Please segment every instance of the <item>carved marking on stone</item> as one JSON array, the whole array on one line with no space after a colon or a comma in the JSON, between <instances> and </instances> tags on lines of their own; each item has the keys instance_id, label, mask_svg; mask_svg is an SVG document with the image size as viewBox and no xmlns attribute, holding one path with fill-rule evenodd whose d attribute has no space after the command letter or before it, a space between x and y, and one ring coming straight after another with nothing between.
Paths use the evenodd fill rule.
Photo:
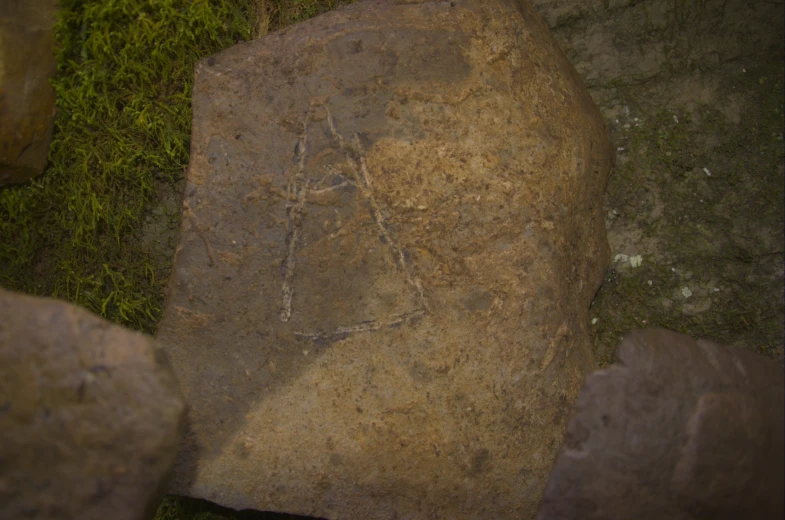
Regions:
<instances>
[{"instance_id":1,"label":"carved marking on stone","mask_svg":"<svg viewBox=\"0 0 785 520\"><path fill-rule=\"evenodd\" d=\"M281 322L287 322L291 318L292 310L292 298L293 294L292 281L294 276L296 244L299 237L307 189L307 181L305 170L308 128L306 122L303 122L300 136L295 149L295 161L298 165L293 186L289 185L288 190L290 195L294 194L296 198L296 203L290 210L290 217L292 224L292 228L288 252L285 262L284 278L282 290L283 298L283 304L281 314Z\"/></svg>"},{"instance_id":2,"label":"carved marking on stone","mask_svg":"<svg viewBox=\"0 0 785 520\"><path fill-rule=\"evenodd\" d=\"M397 266L405 275L406 283L413 291L416 301L416 308L407 312L390 314L383 318L361 321L356 324L337 326L330 332L294 331L294 335L313 340L327 340L358 332L367 332L398 325L427 313L429 309L422 285L396 238L390 231L380 207L374 195L365 152L357 134L350 139L345 138L338 129L328 107L321 102L313 105L301 124L301 131L294 152L295 171L293 180L286 188L286 193L279 194L282 199L292 202L288 212L290 229L287 255L283 263L282 305L280 315L281 322L290 322L293 314L294 283L297 272L296 257L298 249L302 244L303 224L306 217L306 204L327 205L335 193L347 186L356 187L359 197L368 203L373 222L378 229L380 240L391 252ZM309 159L316 159L331 151L326 149L308 158L309 121L317 108L325 111L330 136L336 148L345 155L351 165L353 179L328 166L324 168L325 176L320 179L310 179L306 170ZM330 240L352 233L348 225L326 236ZM344 178L341 182L329 187L323 186L329 175Z\"/></svg>"},{"instance_id":3,"label":"carved marking on stone","mask_svg":"<svg viewBox=\"0 0 785 520\"><path fill-rule=\"evenodd\" d=\"M360 175L358 184L365 197L369 200L374 214L374 219L378 226L381 234L396 254L402 268L406 272L407 280L415 289L422 305L427 311L428 308L421 283L414 273L397 241L389 232L385 224L383 215L373 194L370 176L368 170L364 151L357 135L354 136L352 145L347 146L346 142L337 130L329 108L325 106L327 113L327 119L332 135L340 145L342 149L346 150L357 164Z\"/></svg>"},{"instance_id":4,"label":"carved marking on stone","mask_svg":"<svg viewBox=\"0 0 785 520\"><path fill-rule=\"evenodd\" d=\"M187 201L183 201L183 211L184 215L190 222L192 226L204 245L206 253L208 257L208 266L215 266L215 256L211 245L205 233L206 229L200 227L196 216Z\"/></svg>"},{"instance_id":5,"label":"carved marking on stone","mask_svg":"<svg viewBox=\"0 0 785 520\"><path fill-rule=\"evenodd\" d=\"M568 339L569 331L566 323L562 323L558 329L555 335L551 340L541 363L540 371L543 372L549 367L559 352L567 349L570 347L566 340Z\"/></svg>"}]
</instances>

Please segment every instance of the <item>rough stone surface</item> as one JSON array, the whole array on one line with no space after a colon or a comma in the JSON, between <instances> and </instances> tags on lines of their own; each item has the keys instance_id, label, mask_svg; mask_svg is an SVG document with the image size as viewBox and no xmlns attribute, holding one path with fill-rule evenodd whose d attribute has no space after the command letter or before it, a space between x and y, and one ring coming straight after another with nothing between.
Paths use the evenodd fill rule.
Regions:
<instances>
[{"instance_id":1,"label":"rough stone surface","mask_svg":"<svg viewBox=\"0 0 785 520\"><path fill-rule=\"evenodd\" d=\"M0 4L0 185L22 182L42 173L47 162L55 110L55 93L50 81L55 75L55 64L53 28L59 3L57 0L3 0Z\"/></svg>"},{"instance_id":2,"label":"rough stone surface","mask_svg":"<svg viewBox=\"0 0 785 520\"><path fill-rule=\"evenodd\" d=\"M586 313L608 261L600 200L613 154L602 120L578 77L550 36L546 26L524 1L456 1L424 2L363 1L201 61L196 72L192 153L185 191L183 223L167 308L157 336L167 348L190 405L190 426L171 490L233 507L283 511L333 518L533 518L564 431L568 409L594 363L587 344Z\"/></svg>"},{"instance_id":3,"label":"rough stone surface","mask_svg":"<svg viewBox=\"0 0 785 520\"><path fill-rule=\"evenodd\" d=\"M175 460L185 414L185 404L165 355L151 338L110 323L78 307L54 300L36 298L0 291L0 505L0 519L116 519L133 520L151 517L163 488L163 483Z\"/></svg>"},{"instance_id":4,"label":"rough stone surface","mask_svg":"<svg viewBox=\"0 0 785 520\"><path fill-rule=\"evenodd\" d=\"M785 462L785 385L782 366L762 356L660 329L630 332L619 348L619 364L589 376L575 406L575 413L569 423L566 440L553 471L538 518L542 520L653 519L693 520L697 519L782 518L784 510Z\"/></svg>"}]
</instances>

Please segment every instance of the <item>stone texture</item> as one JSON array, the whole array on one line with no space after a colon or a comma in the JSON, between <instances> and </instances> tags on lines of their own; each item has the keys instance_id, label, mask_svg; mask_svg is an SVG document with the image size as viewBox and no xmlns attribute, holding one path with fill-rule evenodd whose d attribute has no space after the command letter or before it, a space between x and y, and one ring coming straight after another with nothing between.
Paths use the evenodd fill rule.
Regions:
<instances>
[{"instance_id":1,"label":"stone texture","mask_svg":"<svg viewBox=\"0 0 785 520\"><path fill-rule=\"evenodd\" d=\"M602 120L578 77L528 3L503 0L406 2L376 1L360 2L204 60L196 67L192 152L184 198L184 216L167 307L157 336L167 348L190 405L190 430L177 467L172 490L238 508L284 511L333 518L533 518L564 431L568 409L594 362L588 348L586 312L608 262L600 201L613 155Z\"/></svg>"},{"instance_id":2,"label":"stone texture","mask_svg":"<svg viewBox=\"0 0 785 520\"><path fill-rule=\"evenodd\" d=\"M785 383L782 366L760 355L659 329L630 332L619 348L619 364L589 376L576 404L564 445L553 470L538 519L545 520L639 519L712 520L748 518L773 519L783 517L785 476Z\"/></svg>"},{"instance_id":3,"label":"stone texture","mask_svg":"<svg viewBox=\"0 0 785 520\"><path fill-rule=\"evenodd\" d=\"M165 355L151 338L122 328L70 304L0 291L0 505L0 519L34 519L151 519L163 488L164 479L175 461L185 415L185 405Z\"/></svg>"},{"instance_id":4,"label":"stone texture","mask_svg":"<svg viewBox=\"0 0 785 520\"><path fill-rule=\"evenodd\" d=\"M22 182L42 173L46 165L52 133L53 118L55 111L55 93L50 81L55 75L55 64L53 27L59 3L57 0L3 0L0 4L0 185Z\"/></svg>"}]
</instances>

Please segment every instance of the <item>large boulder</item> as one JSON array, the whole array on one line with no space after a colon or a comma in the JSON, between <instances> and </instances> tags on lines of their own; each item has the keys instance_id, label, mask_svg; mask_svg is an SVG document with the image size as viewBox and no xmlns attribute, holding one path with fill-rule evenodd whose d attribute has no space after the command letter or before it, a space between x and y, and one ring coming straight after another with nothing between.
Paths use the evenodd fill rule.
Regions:
<instances>
[{"instance_id":1,"label":"large boulder","mask_svg":"<svg viewBox=\"0 0 785 520\"><path fill-rule=\"evenodd\" d=\"M3 0L0 4L0 185L22 182L43 172L47 162L55 112L55 92L50 82L55 73L55 46L53 29L59 4L59 0Z\"/></svg>"},{"instance_id":2,"label":"large boulder","mask_svg":"<svg viewBox=\"0 0 785 520\"><path fill-rule=\"evenodd\" d=\"M110 323L80 308L63 302L14 294L0 290L0 505L0 519L106 519L139 520L152 517L166 477L175 461L185 415L185 405L166 357L151 338Z\"/></svg>"},{"instance_id":3,"label":"large boulder","mask_svg":"<svg viewBox=\"0 0 785 520\"><path fill-rule=\"evenodd\" d=\"M785 509L782 490L785 483L785 379L781 365L754 353L692 338L668 330L653 329L630 332L619 347L619 364L589 375L569 424L567 438L556 462L538 520L567 520L660 519L685 520L782 519Z\"/></svg>"},{"instance_id":4,"label":"large boulder","mask_svg":"<svg viewBox=\"0 0 785 520\"><path fill-rule=\"evenodd\" d=\"M526 2L466 0L425 2L364 1L202 60L196 70L191 164L187 172L182 226L167 306L158 336L167 349L190 405L189 430L175 474L172 492L204 498L230 507L283 511L333 518L532 518L563 435L567 413L587 373L595 368L587 337L587 310L608 262L601 201L613 153L600 114L543 23Z\"/></svg>"}]
</instances>

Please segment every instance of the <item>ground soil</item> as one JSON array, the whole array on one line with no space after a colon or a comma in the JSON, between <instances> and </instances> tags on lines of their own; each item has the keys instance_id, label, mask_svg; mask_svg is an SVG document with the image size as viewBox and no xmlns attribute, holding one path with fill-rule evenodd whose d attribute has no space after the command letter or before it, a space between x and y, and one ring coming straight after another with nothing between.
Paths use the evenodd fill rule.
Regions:
<instances>
[{"instance_id":1,"label":"ground soil","mask_svg":"<svg viewBox=\"0 0 785 520\"><path fill-rule=\"evenodd\" d=\"M783 2L766 2L674 0L620 1L534 2L586 84L605 117L617 151L617 161L605 197L606 223L613 261L591 309L593 345L600 365L612 364L620 337L636 327L663 327L759 352L783 362L783 190L785 166L783 159Z\"/></svg>"}]
</instances>

